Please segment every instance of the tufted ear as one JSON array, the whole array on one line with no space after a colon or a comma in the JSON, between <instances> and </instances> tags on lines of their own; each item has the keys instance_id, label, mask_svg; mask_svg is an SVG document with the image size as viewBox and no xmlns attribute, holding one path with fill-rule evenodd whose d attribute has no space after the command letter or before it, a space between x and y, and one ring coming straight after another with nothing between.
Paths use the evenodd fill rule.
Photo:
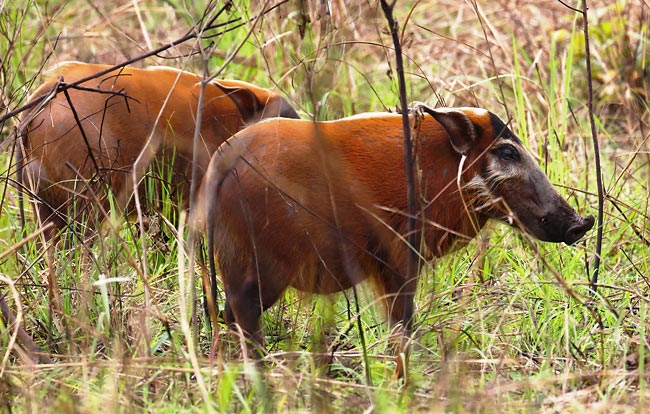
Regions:
<instances>
[{"instance_id":1,"label":"tufted ear","mask_svg":"<svg viewBox=\"0 0 650 414\"><path fill-rule=\"evenodd\" d=\"M215 81L213 83L217 86L234 102L244 121L247 124L258 121L259 115L263 108L263 104L260 103L256 95L251 91L249 89L237 87L227 87Z\"/></svg>"},{"instance_id":2,"label":"tufted ear","mask_svg":"<svg viewBox=\"0 0 650 414\"><path fill-rule=\"evenodd\" d=\"M421 108L435 118L445 129L449 135L451 144L455 151L462 155L467 155L471 149L472 145L478 138L477 128L468 116L463 112L457 109L451 108L441 108L433 109L426 107Z\"/></svg>"}]
</instances>

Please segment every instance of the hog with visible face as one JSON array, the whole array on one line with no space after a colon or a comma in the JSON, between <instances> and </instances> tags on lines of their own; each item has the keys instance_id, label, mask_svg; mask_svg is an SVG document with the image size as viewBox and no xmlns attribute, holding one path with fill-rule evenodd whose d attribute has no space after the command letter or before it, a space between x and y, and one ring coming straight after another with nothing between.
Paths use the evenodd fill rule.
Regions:
<instances>
[{"instance_id":1,"label":"hog with visible face","mask_svg":"<svg viewBox=\"0 0 650 414\"><path fill-rule=\"evenodd\" d=\"M328 294L349 288L370 277L384 293L392 323L403 325L408 336L413 310L413 297L417 283L417 272L408 273L407 219L402 117L396 114L373 113L327 122L280 119L268 120L245 129L223 144L211 160L199 194L198 226L206 229L209 252L218 258L226 294L226 321L240 325L244 333L256 344L263 345L263 337L258 320L263 311L274 303L289 286L308 292ZM494 114L479 108L433 109L422 106L420 116L412 115L418 181L416 195L419 202L415 246L424 258L439 257L472 239L490 218L508 220L542 240L573 244L593 226L593 217L581 218L555 190L516 136Z\"/></svg>"},{"instance_id":2,"label":"hog with visible face","mask_svg":"<svg viewBox=\"0 0 650 414\"><path fill-rule=\"evenodd\" d=\"M497 136L487 153L480 172L465 186L466 190L476 192L475 202L479 200L489 204L500 198L504 201L499 204L503 207L500 211L490 210L489 214L494 218L504 220L521 227L540 240L550 242L563 242L570 245L579 240L594 224L594 216L581 217L575 211L558 193L552 186L543 172L517 136L513 134L496 115L489 113L492 128ZM441 110L433 111L427 109L424 110L436 117ZM516 220L507 219L510 212L515 215Z\"/></svg>"}]
</instances>

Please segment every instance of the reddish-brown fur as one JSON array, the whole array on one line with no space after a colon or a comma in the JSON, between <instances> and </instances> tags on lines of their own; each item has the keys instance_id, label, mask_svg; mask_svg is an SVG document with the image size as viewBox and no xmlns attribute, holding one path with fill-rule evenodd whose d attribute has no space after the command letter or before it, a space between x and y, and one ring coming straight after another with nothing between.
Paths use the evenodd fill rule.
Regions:
<instances>
[{"instance_id":1,"label":"reddish-brown fur","mask_svg":"<svg viewBox=\"0 0 650 414\"><path fill-rule=\"evenodd\" d=\"M35 191L42 220L51 220L60 225L72 219L70 205L73 199L77 200L77 214L93 203L94 197L79 178L96 183L90 186L104 207L108 208L107 187L115 194L123 208L132 191L132 172L136 159L143 153L137 168L137 179L142 176L154 158L162 159L163 169L170 164L174 152L172 192L187 198L193 153L193 141L201 78L191 73L165 67L142 69L126 67L83 83L81 87L104 90L108 94L74 88L68 90L72 105L80 121L79 125L63 92L35 108L23 118L22 132L25 149L25 182ZM214 151L222 142L242 128L247 123L271 116L298 116L289 104L276 93L241 81L219 80L219 85L210 82L205 89L197 167L200 180ZM32 99L52 92L59 78L71 83L107 69L107 65L66 62L50 71L51 78L34 92ZM84 140L82 129L89 143Z\"/></svg>"},{"instance_id":2,"label":"reddish-brown fur","mask_svg":"<svg viewBox=\"0 0 650 414\"><path fill-rule=\"evenodd\" d=\"M373 279L384 292L392 323L403 323L408 334L412 314L417 273L407 274L406 199L401 116L392 114L369 114L330 122L274 119L247 128L224 143L212 159L199 194L199 226L206 226L209 247L217 257L226 293L226 321L238 323L249 338L261 345L264 339L257 320L262 311L272 305L289 286L308 292L328 294L346 289L367 278ZM511 145L522 151L521 142L493 115L481 109L433 110L424 107L425 112L414 132L418 210L417 250L427 259L439 257L472 239L489 218L506 218L504 204L518 195L501 194L504 183L519 186L531 186L532 202L522 203L520 227L526 228L537 199L546 199L545 212L534 212L543 223L553 212L558 218L554 224L555 230L534 229L534 235L544 240L573 242L593 225L593 218L582 219L554 190L528 154L519 154L519 163L506 165L510 156L504 148ZM461 179L462 193L456 182L462 154L466 156ZM512 178L493 177L499 167ZM524 182L530 176L541 183ZM517 168L533 169L515 174Z\"/></svg>"}]
</instances>

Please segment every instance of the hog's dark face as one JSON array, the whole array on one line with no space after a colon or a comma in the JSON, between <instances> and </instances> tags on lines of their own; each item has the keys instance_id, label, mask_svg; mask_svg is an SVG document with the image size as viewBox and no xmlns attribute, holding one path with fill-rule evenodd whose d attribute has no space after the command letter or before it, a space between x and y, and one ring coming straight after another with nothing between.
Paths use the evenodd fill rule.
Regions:
<instances>
[{"instance_id":1,"label":"hog's dark face","mask_svg":"<svg viewBox=\"0 0 650 414\"><path fill-rule=\"evenodd\" d=\"M507 221L516 226L520 227L542 241L553 242L563 242L570 245L578 241L594 224L593 216L581 217L554 188L537 163L523 145L519 138L514 135L498 117L490 113L492 128L495 138L486 155L486 161L481 173L473 178L467 186L479 191L484 202L494 201L496 208L491 209L491 215L495 218Z\"/></svg>"}]
</instances>

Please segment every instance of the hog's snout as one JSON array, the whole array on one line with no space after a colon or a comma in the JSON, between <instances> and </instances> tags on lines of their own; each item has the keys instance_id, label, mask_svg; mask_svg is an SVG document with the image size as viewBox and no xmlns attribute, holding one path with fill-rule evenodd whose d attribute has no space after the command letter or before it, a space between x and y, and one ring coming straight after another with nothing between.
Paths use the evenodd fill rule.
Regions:
<instances>
[{"instance_id":1,"label":"hog's snout","mask_svg":"<svg viewBox=\"0 0 650 414\"><path fill-rule=\"evenodd\" d=\"M579 217L578 223L569 227L565 234L564 241L567 245L571 245L575 243L587 233L593 226L595 221L594 217L590 215L590 216L583 218Z\"/></svg>"}]
</instances>

